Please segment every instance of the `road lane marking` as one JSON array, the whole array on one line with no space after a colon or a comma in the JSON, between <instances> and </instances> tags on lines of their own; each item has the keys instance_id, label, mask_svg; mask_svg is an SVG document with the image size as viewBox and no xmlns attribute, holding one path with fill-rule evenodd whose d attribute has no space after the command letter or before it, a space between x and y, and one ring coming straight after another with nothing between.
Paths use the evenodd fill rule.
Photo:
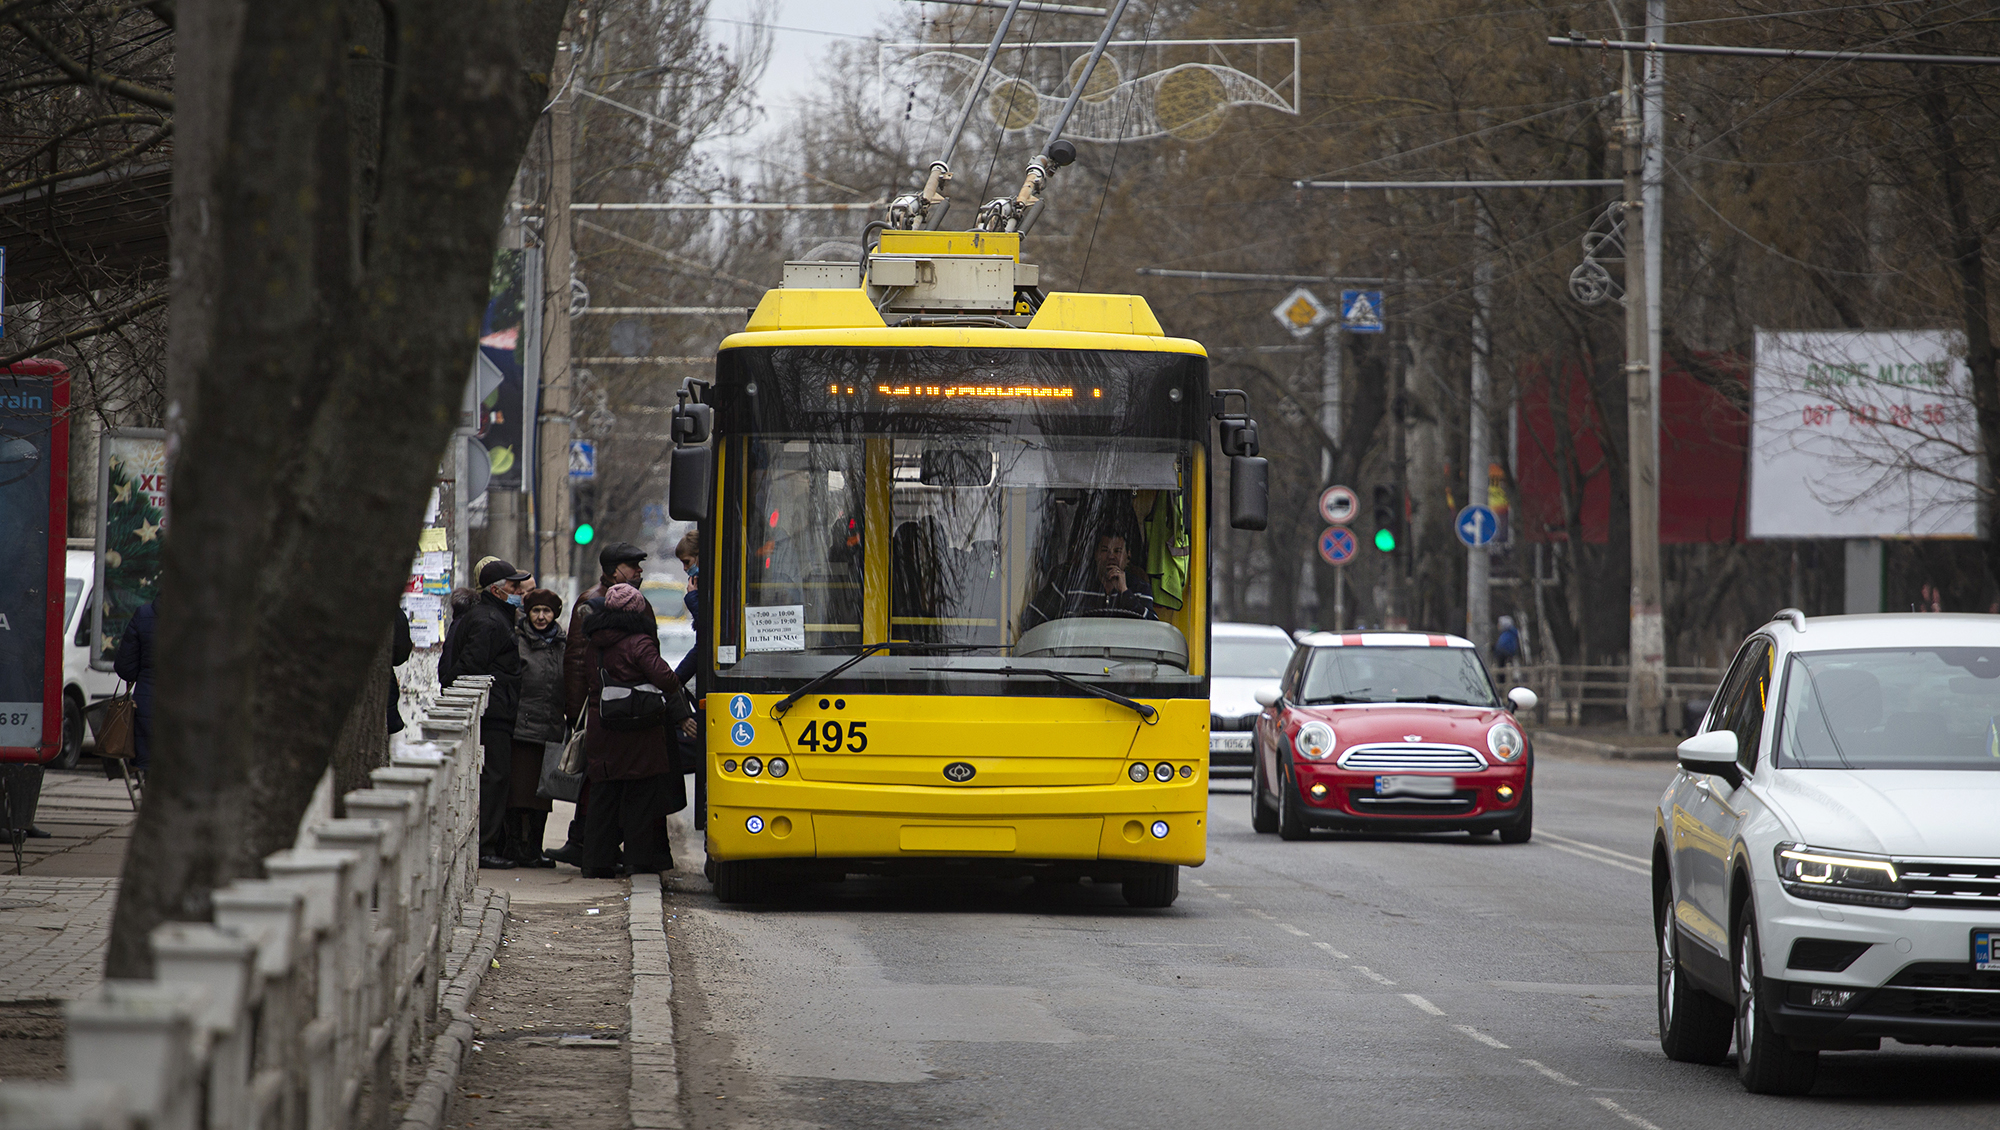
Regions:
<instances>
[{"instance_id":1,"label":"road lane marking","mask_svg":"<svg viewBox=\"0 0 2000 1130\"><path fill-rule=\"evenodd\" d=\"M1535 1060L1523 1058L1517 1061L1522 1064L1528 1066L1538 1073L1562 1085L1575 1086L1581 1086L1578 1082L1559 1072Z\"/></svg>"},{"instance_id":2,"label":"road lane marking","mask_svg":"<svg viewBox=\"0 0 2000 1130\"><path fill-rule=\"evenodd\" d=\"M1454 1025L1455 1030L1481 1043L1493 1048L1504 1050L1510 1050L1510 1046L1489 1035L1485 1034L1470 1026L1464 1025Z\"/></svg>"},{"instance_id":3,"label":"road lane marking","mask_svg":"<svg viewBox=\"0 0 2000 1130\"><path fill-rule=\"evenodd\" d=\"M1340 960L1349 960L1349 955L1342 952L1327 943L1316 941L1312 945L1323 950L1333 957Z\"/></svg>"},{"instance_id":4,"label":"road lane marking","mask_svg":"<svg viewBox=\"0 0 2000 1130\"><path fill-rule=\"evenodd\" d=\"M1650 867L1651 860L1620 852L1585 841L1578 840L1542 830L1538 830L1538 834L1543 838L1621 859L1632 863Z\"/></svg>"},{"instance_id":5,"label":"road lane marking","mask_svg":"<svg viewBox=\"0 0 2000 1130\"><path fill-rule=\"evenodd\" d=\"M1299 937L1310 937L1310 934L1300 929L1293 925L1285 923L1278 923L1279 928Z\"/></svg>"},{"instance_id":6,"label":"road lane marking","mask_svg":"<svg viewBox=\"0 0 2000 1130\"><path fill-rule=\"evenodd\" d=\"M1605 1109L1639 1130L1662 1130L1657 1125L1629 1111L1610 1099L1601 1097L1594 1097L1593 1101Z\"/></svg>"},{"instance_id":7,"label":"road lane marking","mask_svg":"<svg viewBox=\"0 0 2000 1130\"><path fill-rule=\"evenodd\" d=\"M1489 986L1511 992L1610 998L1623 997L1652 996L1657 993L1657 985L1611 985L1488 981Z\"/></svg>"},{"instance_id":8,"label":"road lane marking","mask_svg":"<svg viewBox=\"0 0 2000 1130\"><path fill-rule=\"evenodd\" d=\"M1351 968L1369 978L1384 986L1394 986L1395 982L1383 976L1364 966L1354 964Z\"/></svg>"},{"instance_id":9,"label":"road lane marking","mask_svg":"<svg viewBox=\"0 0 2000 1130\"><path fill-rule=\"evenodd\" d=\"M1245 912L1265 920L1275 920L1275 916L1261 909L1252 907L1254 908L1247 908Z\"/></svg>"},{"instance_id":10,"label":"road lane marking","mask_svg":"<svg viewBox=\"0 0 2000 1130\"><path fill-rule=\"evenodd\" d=\"M1435 1016L1442 1017L1447 1014L1440 1008L1420 995L1412 993L1405 993L1401 997L1414 1006L1425 1013Z\"/></svg>"},{"instance_id":11,"label":"road lane marking","mask_svg":"<svg viewBox=\"0 0 2000 1130\"><path fill-rule=\"evenodd\" d=\"M1633 873L1650 877L1651 873L1650 869L1635 866L1595 854L1553 843L1543 843L1544 847Z\"/></svg>"}]
</instances>

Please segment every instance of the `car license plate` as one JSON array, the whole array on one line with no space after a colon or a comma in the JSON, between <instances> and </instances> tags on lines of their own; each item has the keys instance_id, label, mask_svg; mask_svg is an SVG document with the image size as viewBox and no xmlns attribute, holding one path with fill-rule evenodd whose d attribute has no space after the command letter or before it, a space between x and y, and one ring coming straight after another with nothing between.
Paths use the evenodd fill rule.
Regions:
<instances>
[{"instance_id":1,"label":"car license plate","mask_svg":"<svg viewBox=\"0 0 2000 1130\"><path fill-rule=\"evenodd\" d=\"M1975 930L1972 934L1972 956L1976 971L2000 971L2000 930Z\"/></svg>"},{"instance_id":2,"label":"car license plate","mask_svg":"<svg viewBox=\"0 0 2000 1130\"><path fill-rule=\"evenodd\" d=\"M1217 752L1249 752L1252 747L1252 735L1248 733L1225 734L1211 734L1211 750Z\"/></svg>"},{"instance_id":3,"label":"car license plate","mask_svg":"<svg viewBox=\"0 0 2000 1130\"><path fill-rule=\"evenodd\" d=\"M1455 778L1423 775L1381 775L1376 778L1375 789L1377 797L1390 797L1401 796L1427 798L1450 798L1456 791Z\"/></svg>"}]
</instances>

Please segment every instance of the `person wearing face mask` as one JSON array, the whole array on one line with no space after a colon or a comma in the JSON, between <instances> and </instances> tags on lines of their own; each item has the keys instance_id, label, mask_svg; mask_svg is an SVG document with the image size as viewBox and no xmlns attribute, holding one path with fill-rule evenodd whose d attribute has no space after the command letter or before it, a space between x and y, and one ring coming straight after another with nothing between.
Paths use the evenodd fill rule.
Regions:
<instances>
[{"instance_id":1,"label":"person wearing face mask","mask_svg":"<svg viewBox=\"0 0 2000 1130\"><path fill-rule=\"evenodd\" d=\"M450 679L488 674L494 678L480 723L480 737L484 755L480 785L480 867L505 870L517 866L505 839L505 818L523 664L514 626L525 592L532 588L531 575L498 558L485 564L478 572L479 594L452 630Z\"/></svg>"},{"instance_id":2,"label":"person wearing face mask","mask_svg":"<svg viewBox=\"0 0 2000 1130\"><path fill-rule=\"evenodd\" d=\"M565 715L563 667L565 633L558 621L563 603L561 597L549 589L536 588L526 594L515 629L523 664L521 688L513 736L513 759L509 775L505 839L512 845L512 856L520 866L551 868L557 865L541 848L551 802L537 793L545 743L565 741L569 732Z\"/></svg>"}]
</instances>

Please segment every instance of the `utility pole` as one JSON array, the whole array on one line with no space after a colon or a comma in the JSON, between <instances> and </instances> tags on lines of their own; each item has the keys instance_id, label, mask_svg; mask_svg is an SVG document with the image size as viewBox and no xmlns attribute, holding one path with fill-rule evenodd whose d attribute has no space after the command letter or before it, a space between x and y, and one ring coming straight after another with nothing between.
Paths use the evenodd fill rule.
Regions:
<instances>
[{"instance_id":1,"label":"utility pole","mask_svg":"<svg viewBox=\"0 0 2000 1130\"><path fill-rule=\"evenodd\" d=\"M549 111L551 158L543 235L541 395L538 416L539 488L537 498L535 561L539 570L546 546L548 566L568 606L582 587L570 539L571 517L568 466L573 427L574 386L570 326L571 281L573 254L570 207L574 180L574 99L568 94L570 77L577 63L574 39L559 48L556 98Z\"/></svg>"},{"instance_id":2,"label":"utility pole","mask_svg":"<svg viewBox=\"0 0 2000 1130\"><path fill-rule=\"evenodd\" d=\"M1644 160L1643 127L1630 53L1624 55L1621 126L1623 144L1626 356L1625 366L1628 402L1628 475L1631 551L1628 720L1633 733L1659 733L1665 686L1665 654L1660 557L1655 379L1649 362L1647 228L1649 224L1643 199Z\"/></svg>"},{"instance_id":3,"label":"utility pole","mask_svg":"<svg viewBox=\"0 0 2000 1130\"><path fill-rule=\"evenodd\" d=\"M1492 266L1490 251L1492 228L1482 200L1473 199L1475 252L1478 256L1474 269L1474 315L1472 327L1469 390L1467 493L1468 506L1485 503L1490 457L1487 414L1490 385L1491 326L1490 321ZM1483 654L1490 651L1492 622L1490 577L1491 553L1489 546L1472 546L1467 556L1467 636Z\"/></svg>"}]
</instances>

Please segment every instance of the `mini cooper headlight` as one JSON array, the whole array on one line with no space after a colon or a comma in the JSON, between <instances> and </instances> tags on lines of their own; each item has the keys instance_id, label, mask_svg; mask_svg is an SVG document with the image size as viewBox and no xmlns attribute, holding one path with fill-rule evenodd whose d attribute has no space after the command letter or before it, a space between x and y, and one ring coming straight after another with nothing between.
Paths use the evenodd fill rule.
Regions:
<instances>
[{"instance_id":1,"label":"mini cooper headlight","mask_svg":"<svg viewBox=\"0 0 2000 1130\"><path fill-rule=\"evenodd\" d=\"M1488 730L1488 743L1490 752L1498 761L1511 763L1519 759L1525 751L1525 740L1520 730L1512 724L1503 722Z\"/></svg>"},{"instance_id":2,"label":"mini cooper headlight","mask_svg":"<svg viewBox=\"0 0 2000 1130\"><path fill-rule=\"evenodd\" d=\"M1788 894L1801 898L1900 909L1909 906L1909 896L1902 890L1899 875L1893 862L1884 858L1817 849L1800 843L1780 843L1775 850L1775 859L1781 884Z\"/></svg>"},{"instance_id":3,"label":"mini cooper headlight","mask_svg":"<svg viewBox=\"0 0 2000 1130\"><path fill-rule=\"evenodd\" d=\"M1302 726L1295 737L1294 746L1300 756L1313 761L1322 761L1334 756L1337 735L1331 726L1322 721L1309 721Z\"/></svg>"}]
</instances>

